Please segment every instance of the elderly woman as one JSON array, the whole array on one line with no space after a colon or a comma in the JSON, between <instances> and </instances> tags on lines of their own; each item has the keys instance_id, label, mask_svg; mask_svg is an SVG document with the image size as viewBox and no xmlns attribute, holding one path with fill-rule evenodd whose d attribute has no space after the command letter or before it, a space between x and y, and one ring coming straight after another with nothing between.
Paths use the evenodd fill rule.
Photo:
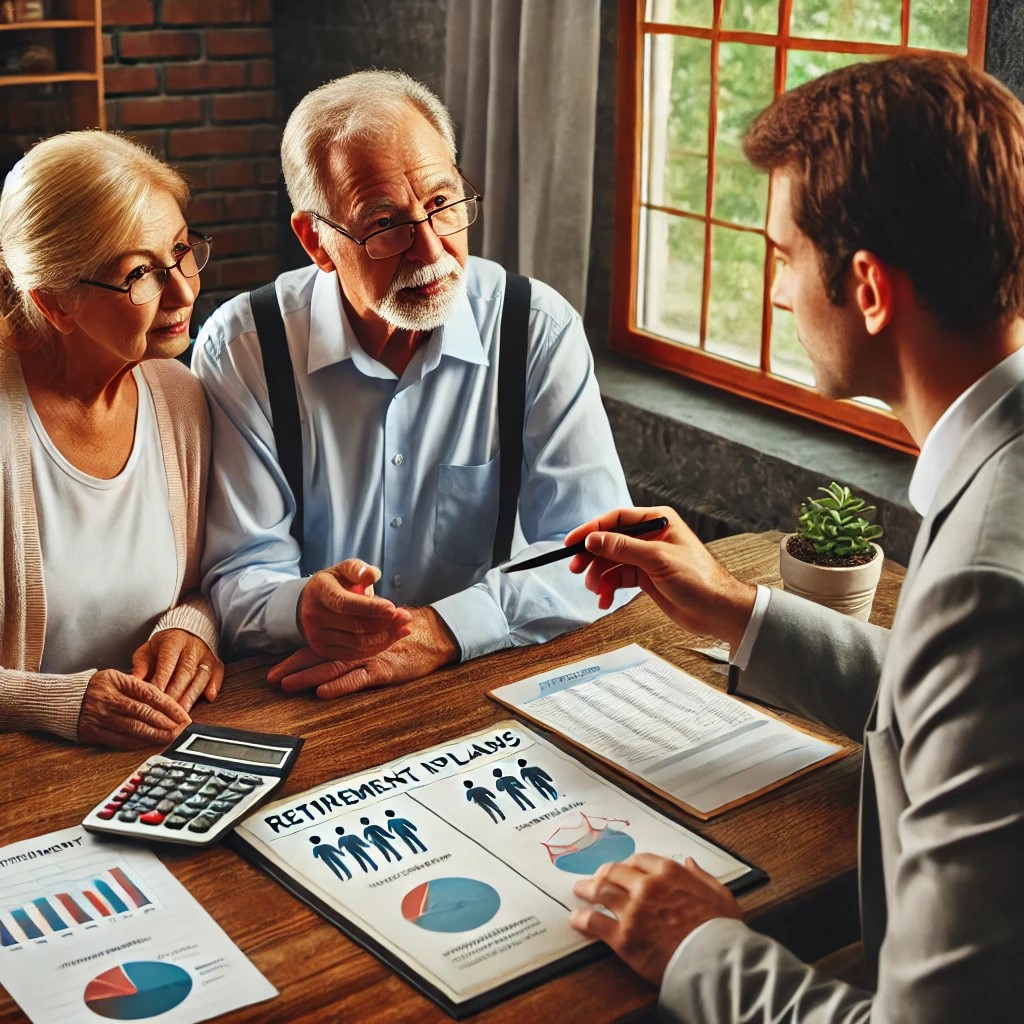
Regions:
<instances>
[{"instance_id":1,"label":"elderly woman","mask_svg":"<svg viewBox=\"0 0 1024 1024\"><path fill-rule=\"evenodd\" d=\"M126 139L96 130L59 135L35 146L8 177L0 202L0 568L0 729L41 729L85 743L123 747L168 743L189 721L188 710L201 693L214 700L223 678L211 608L198 591L209 424L201 386L175 357L188 345L188 325L211 242L189 231L184 215L189 189L178 173Z\"/></svg>"}]
</instances>

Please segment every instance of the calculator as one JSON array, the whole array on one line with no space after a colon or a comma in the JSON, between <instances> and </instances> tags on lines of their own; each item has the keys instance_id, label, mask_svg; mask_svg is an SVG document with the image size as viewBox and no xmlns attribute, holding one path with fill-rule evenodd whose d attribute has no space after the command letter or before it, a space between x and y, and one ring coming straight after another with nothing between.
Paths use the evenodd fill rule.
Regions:
<instances>
[{"instance_id":1,"label":"calculator","mask_svg":"<svg viewBox=\"0 0 1024 1024\"><path fill-rule=\"evenodd\" d=\"M192 723L162 753L146 760L124 781L94 807L81 823L87 830L126 837L199 846L213 842L277 788L288 775L304 742L300 737L260 733Z\"/></svg>"}]
</instances>

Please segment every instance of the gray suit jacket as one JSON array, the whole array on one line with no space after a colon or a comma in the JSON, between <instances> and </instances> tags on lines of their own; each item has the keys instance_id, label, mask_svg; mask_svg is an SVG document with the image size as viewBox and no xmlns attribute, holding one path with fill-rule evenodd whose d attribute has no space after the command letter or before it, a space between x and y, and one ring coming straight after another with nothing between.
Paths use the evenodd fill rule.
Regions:
<instances>
[{"instance_id":1,"label":"gray suit jacket","mask_svg":"<svg viewBox=\"0 0 1024 1024\"><path fill-rule=\"evenodd\" d=\"M811 716L863 741L860 872L862 934L872 991L861 991L831 980L737 921L714 920L695 932L663 981L660 1004L663 1019L696 1022L776 1021L825 1022L995 1022L1024 1020L1024 501L1024 390L1021 383L978 420L946 475L917 539L891 632L850 619L782 592L774 592L746 672L737 675L739 693Z\"/></svg>"}]
</instances>

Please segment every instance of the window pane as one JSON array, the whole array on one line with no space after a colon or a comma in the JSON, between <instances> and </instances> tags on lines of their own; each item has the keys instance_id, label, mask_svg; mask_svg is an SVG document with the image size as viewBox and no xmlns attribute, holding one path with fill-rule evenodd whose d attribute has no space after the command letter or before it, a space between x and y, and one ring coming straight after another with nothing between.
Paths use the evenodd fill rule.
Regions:
<instances>
[{"instance_id":1,"label":"window pane","mask_svg":"<svg viewBox=\"0 0 1024 1024\"><path fill-rule=\"evenodd\" d=\"M770 370L777 375L811 386L815 383L812 364L805 350L798 340L794 315L790 312L772 307L771 313L771 329Z\"/></svg>"},{"instance_id":2,"label":"window pane","mask_svg":"<svg viewBox=\"0 0 1024 1024\"><path fill-rule=\"evenodd\" d=\"M909 42L911 46L947 50L963 54L967 52L970 0L929 0L928 4L917 2L912 4L910 10Z\"/></svg>"},{"instance_id":3,"label":"window pane","mask_svg":"<svg viewBox=\"0 0 1024 1024\"><path fill-rule=\"evenodd\" d=\"M707 28L712 26L713 10L713 0L647 0L646 13L646 21L664 24Z\"/></svg>"},{"instance_id":4,"label":"window pane","mask_svg":"<svg viewBox=\"0 0 1024 1024\"><path fill-rule=\"evenodd\" d=\"M714 226L712 233L711 283L706 346L707 351L722 355L756 367L760 365L761 326L765 252L766 242L761 235Z\"/></svg>"},{"instance_id":5,"label":"window pane","mask_svg":"<svg viewBox=\"0 0 1024 1024\"><path fill-rule=\"evenodd\" d=\"M719 52L719 95L718 99L713 214L716 218L761 229L765 224L767 195L767 176L753 168L744 157L741 146L742 136L754 117L773 101L775 50L771 47L744 44L722 43Z\"/></svg>"},{"instance_id":6,"label":"window pane","mask_svg":"<svg viewBox=\"0 0 1024 1024\"><path fill-rule=\"evenodd\" d=\"M780 6L779 0L727 0L723 8L721 20L721 27L726 30L745 31L776 34L778 29Z\"/></svg>"},{"instance_id":7,"label":"window pane","mask_svg":"<svg viewBox=\"0 0 1024 1024\"><path fill-rule=\"evenodd\" d=\"M887 43L897 45L901 42L901 26L902 0L793 0L790 28L790 36L865 42Z\"/></svg>"},{"instance_id":8,"label":"window pane","mask_svg":"<svg viewBox=\"0 0 1024 1024\"><path fill-rule=\"evenodd\" d=\"M881 59L873 55L790 50L787 59L786 90L791 89L833 70L868 60Z\"/></svg>"},{"instance_id":9,"label":"window pane","mask_svg":"<svg viewBox=\"0 0 1024 1024\"><path fill-rule=\"evenodd\" d=\"M693 346L699 346L700 316L703 287L704 223L698 220L672 216L661 211L641 211L637 311L638 326L651 332Z\"/></svg>"},{"instance_id":10,"label":"window pane","mask_svg":"<svg viewBox=\"0 0 1024 1024\"><path fill-rule=\"evenodd\" d=\"M643 202L682 209L703 215L706 211L707 153L710 95L710 44L706 41L677 36L650 36L646 67L644 123L645 144L643 165L645 169L641 192Z\"/></svg>"}]
</instances>

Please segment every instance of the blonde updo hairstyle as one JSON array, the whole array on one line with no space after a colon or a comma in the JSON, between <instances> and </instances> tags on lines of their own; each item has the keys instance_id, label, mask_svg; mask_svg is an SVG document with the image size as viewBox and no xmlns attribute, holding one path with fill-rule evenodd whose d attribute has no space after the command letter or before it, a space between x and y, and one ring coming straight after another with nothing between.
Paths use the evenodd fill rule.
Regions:
<instances>
[{"instance_id":1,"label":"blonde updo hairstyle","mask_svg":"<svg viewBox=\"0 0 1024 1024\"><path fill-rule=\"evenodd\" d=\"M142 147L117 134L90 130L64 133L38 143L8 175L0 201L0 343L21 352L55 340L55 332L33 302L29 292L39 289L55 296L68 296L83 278L101 278L103 270L121 254L133 248L150 212L154 194L169 193L184 212L189 198L189 187L183 176Z\"/></svg>"}]
</instances>

